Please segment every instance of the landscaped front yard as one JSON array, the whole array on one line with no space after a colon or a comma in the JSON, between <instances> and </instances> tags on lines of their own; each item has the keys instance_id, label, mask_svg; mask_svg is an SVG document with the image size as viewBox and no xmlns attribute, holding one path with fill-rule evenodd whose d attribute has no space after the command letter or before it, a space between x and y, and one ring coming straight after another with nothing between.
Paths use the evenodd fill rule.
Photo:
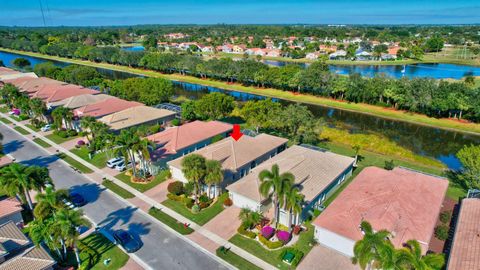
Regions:
<instances>
[{"instance_id":1,"label":"landscaped front yard","mask_svg":"<svg viewBox=\"0 0 480 270\"><path fill-rule=\"evenodd\" d=\"M163 170L165 171L160 171L158 175L155 176L153 180L147 183L135 183L131 181L131 177L124 172L115 176L118 179L134 188L143 193L144 192L154 187L168 179L169 174L170 174L168 170Z\"/></svg>"},{"instance_id":2,"label":"landscaped front yard","mask_svg":"<svg viewBox=\"0 0 480 270\"><path fill-rule=\"evenodd\" d=\"M203 225L212 219L217 215L224 210L223 202L228 198L228 193L226 192L218 197L217 201L207 208L203 209L198 213L194 213L189 209L181 202L168 199L162 202L162 204L189 219L199 225Z\"/></svg>"},{"instance_id":3,"label":"landscaped front yard","mask_svg":"<svg viewBox=\"0 0 480 270\"><path fill-rule=\"evenodd\" d=\"M119 248L111 242L100 233L94 233L81 240L80 239L79 247L81 250L80 256L82 263L82 269L95 269L104 270L121 269L127 262L130 257L126 254ZM108 259L111 261L106 265L104 263L104 261Z\"/></svg>"},{"instance_id":4,"label":"landscaped front yard","mask_svg":"<svg viewBox=\"0 0 480 270\"><path fill-rule=\"evenodd\" d=\"M93 155L91 159L90 159L89 155L89 151L87 147L83 146L79 148L75 148L71 150L70 151L86 161L90 163L98 168L104 168L108 159L107 154L106 152L99 152Z\"/></svg>"},{"instance_id":5,"label":"landscaped front yard","mask_svg":"<svg viewBox=\"0 0 480 270\"><path fill-rule=\"evenodd\" d=\"M68 137L64 138L59 136L56 134L53 133L46 136L46 137L51 140L57 144L59 144L63 143L67 141L74 140L72 139L78 138L78 134L77 136Z\"/></svg>"}]
</instances>

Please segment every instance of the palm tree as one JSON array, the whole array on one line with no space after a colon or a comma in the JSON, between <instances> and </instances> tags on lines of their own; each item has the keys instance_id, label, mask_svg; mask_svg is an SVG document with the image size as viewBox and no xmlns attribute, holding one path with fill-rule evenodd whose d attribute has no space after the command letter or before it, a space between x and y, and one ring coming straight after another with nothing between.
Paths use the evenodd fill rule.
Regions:
<instances>
[{"instance_id":1,"label":"palm tree","mask_svg":"<svg viewBox=\"0 0 480 270\"><path fill-rule=\"evenodd\" d=\"M44 116L47 111L46 105L45 104L41 99L37 98L32 98L34 99L30 99L29 104L30 109L32 117L32 120L36 121L38 117L39 118L44 117Z\"/></svg>"},{"instance_id":2,"label":"palm tree","mask_svg":"<svg viewBox=\"0 0 480 270\"><path fill-rule=\"evenodd\" d=\"M82 216L82 212L80 210L66 209L61 209L56 213L55 221L64 240L66 246L72 247L74 249L78 266L80 266L81 262L77 245L79 238L79 233L77 228L81 226L88 226L89 222Z\"/></svg>"},{"instance_id":3,"label":"palm tree","mask_svg":"<svg viewBox=\"0 0 480 270\"><path fill-rule=\"evenodd\" d=\"M58 107L52 111L52 115L54 122L58 129L62 127L63 123L65 124L65 128L67 129L71 129L72 125L71 123L73 119L73 114L71 110L67 108L63 107Z\"/></svg>"},{"instance_id":4,"label":"palm tree","mask_svg":"<svg viewBox=\"0 0 480 270\"><path fill-rule=\"evenodd\" d=\"M352 263L356 264L358 263L362 269L366 269L367 265L372 265L372 263L379 263L380 253L385 249L389 242L388 238L391 234L386 230L382 230L375 232L370 224L366 221L362 221L360 227L364 234L363 238L355 243L354 248L354 256L352 259Z\"/></svg>"},{"instance_id":5,"label":"palm tree","mask_svg":"<svg viewBox=\"0 0 480 270\"><path fill-rule=\"evenodd\" d=\"M121 154L125 159L126 162L129 161L132 163L132 172L135 177L137 175L136 168L135 147L140 143L140 138L135 133L130 130L122 130L115 140L115 143L117 147L115 150L116 152Z\"/></svg>"},{"instance_id":6,"label":"palm tree","mask_svg":"<svg viewBox=\"0 0 480 270\"><path fill-rule=\"evenodd\" d=\"M194 189L194 198L197 203L200 184L206 173L206 162L204 157L200 155L196 154L192 154L185 157L182 161L182 171L185 176L187 180L193 183Z\"/></svg>"},{"instance_id":7,"label":"palm tree","mask_svg":"<svg viewBox=\"0 0 480 270\"><path fill-rule=\"evenodd\" d=\"M242 226L247 229L251 229L256 224L260 223L263 218L262 214L258 212L253 211L247 208L242 208L240 212L238 217L242 222Z\"/></svg>"},{"instance_id":8,"label":"palm tree","mask_svg":"<svg viewBox=\"0 0 480 270\"><path fill-rule=\"evenodd\" d=\"M293 185L286 191L285 196L284 205L289 214L288 221L288 228L290 228L292 224L292 216L296 216L301 212L303 208L302 208L304 201L304 195L300 193L300 188L299 190L298 186Z\"/></svg>"},{"instance_id":9,"label":"palm tree","mask_svg":"<svg viewBox=\"0 0 480 270\"><path fill-rule=\"evenodd\" d=\"M361 148L361 146L357 144L355 145L351 148L355 151L354 166L355 168L357 165L358 159Z\"/></svg>"},{"instance_id":10,"label":"palm tree","mask_svg":"<svg viewBox=\"0 0 480 270\"><path fill-rule=\"evenodd\" d=\"M87 134L87 139L89 142L91 141L89 137L91 134L93 139L93 125L97 122L95 118L96 117L90 116L84 116L86 117L82 117L80 121L80 125L83 131L85 131Z\"/></svg>"},{"instance_id":11,"label":"palm tree","mask_svg":"<svg viewBox=\"0 0 480 270\"><path fill-rule=\"evenodd\" d=\"M50 249L56 251L60 259L64 259L64 255L60 251L59 241L56 241L53 235L55 234L56 230L53 218L43 219L38 219L31 221L28 225L28 234L31 239L36 246L39 246L42 242L46 244Z\"/></svg>"},{"instance_id":12,"label":"palm tree","mask_svg":"<svg viewBox=\"0 0 480 270\"><path fill-rule=\"evenodd\" d=\"M411 264L412 268L418 270L438 270L442 269L445 263L445 259L443 254L437 254L433 253L422 256L422 250L420 245L418 241L414 240L409 240L406 244L408 250L411 255L412 259Z\"/></svg>"},{"instance_id":13,"label":"palm tree","mask_svg":"<svg viewBox=\"0 0 480 270\"><path fill-rule=\"evenodd\" d=\"M140 159L140 167L143 171L143 175L147 175L147 172L151 173L150 169L149 168L149 163L151 159L149 146L152 146L152 142L147 139L140 139L134 146L133 151L134 149L134 153L138 153L138 155Z\"/></svg>"},{"instance_id":14,"label":"palm tree","mask_svg":"<svg viewBox=\"0 0 480 270\"><path fill-rule=\"evenodd\" d=\"M377 263L376 268L390 270L404 270L409 269L412 261L412 256L406 248L396 249L391 242L387 241L386 242L385 246L379 250L379 259Z\"/></svg>"},{"instance_id":15,"label":"palm tree","mask_svg":"<svg viewBox=\"0 0 480 270\"><path fill-rule=\"evenodd\" d=\"M279 213L280 203L283 199L287 188L291 186L294 181L294 175L288 172L280 174L278 165L274 164L271 169L271 171L266 170L260 171L259 178L261 182L259 190L263 197L268 198L273 197L274 213L274 219L278 225L278 217Z\"/></svg>"},{"instance_id":16,"label":"palm tree","mask_svg":"<svg viewBox=\"0 0 480 270\"><path fill-rule=\"evenodd\" d=\"M47 186L44 193L40 193L36 195L37 204L34 210L34 216L38 219L45 219L53 216L55 212L65 207L65 205L62 200L68 198L68 191L63 189L58 190L54 190L53 186Z\"/></svg>"},{"instance_id":17,"label":"palm tree","mask_svg":"<svg viewBox=\"0 0 480 270\"><path fill-rule=\"evenodd\" d=\"M33 206L30 195L29 191L33 189L33 190L40 191L45 188L47 184L51 183L51 180L48 176L48 169L35 166L27 166L17 163L13 163L5 167L0 170L0 184L4 187L4 191L8 193L8 195L13 196L17 196L22 197L21 195L22 193L28 205L30 210L33 210ZM47 170L47 173L44 171Z\"/></svg>"},{"instance_id":18,"label":"palm tree","mask_svg":"<svg viewBox=\"0 0 480 270\"><path fill-rule=\"evenodd\" d=\"M218 193L217 191L217 187L223 180L223 175L222 166L220 162L216 160L207 160L205 163L206 172L205 175L205 180L204 178L205 183L208 187L208 197L211 198L210 194L211 186L213 185L215 186L214 193L214 197L217 197Z\"/></svg>"}]
</instances>

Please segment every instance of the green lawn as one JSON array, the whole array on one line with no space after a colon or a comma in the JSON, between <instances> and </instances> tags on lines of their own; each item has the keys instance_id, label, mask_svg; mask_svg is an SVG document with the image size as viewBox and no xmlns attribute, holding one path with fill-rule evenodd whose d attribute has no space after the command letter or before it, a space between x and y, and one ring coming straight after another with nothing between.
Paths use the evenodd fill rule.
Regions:
<instances>
[{"instance_id":1,"label":"green lawn","mask_svg":"<svg viewBox=\"0 0 480 270\"><path fill-rule=\"evenodd\" d=\"M6 124L11 124L12 123L9 119L5 118L1 117L3 118L0 118L0 122L1 121Z\"/></svg>"},{"instance_id":2,"label":"green lawn","mask_svg":"<svg viewBox=\"0 0 480 270\"><path fill-rule=\"evenodd\" d=\"M39 138L36 138L32 140L34 141L34 142L41 146L45 148L51 147L52 146L43 140Z\"/></svg>"},{"instance_id":3,"label":"green lawn","mask_svg":"<svg viewBox=\"0 0 480 270\"><path fill-rule=\"evenodd\" d=\"M93 165L99 168L104 168L108 159L106 152L100 152L93 155L92 159L90 159L89 155L89 151L87 147L84 146L80 148L75 148L71 150L70 151Z\"/></svg>"},{"instance_id":4,"label":"green lawn","mask_svg":"<svg viewBox=\"0 0 480 270\"><path fill-rule=\"evenodd\" d=\"M143 193L144 192L150 189L167 180L167 176L169 175L169 171L167 170L162 170L151 182L144 184L138 183L134 183L130 180L130 176L126 175L125 172L115 176L118 179L134 188Z\"/></svg>"},{"instance_id":5,"label":"green lawn","mask_svg":"<svg viewBox=\"0 0 480 270\"><path fill-rule=\"evenodd\" d=\"M216 255L226 261L240 270L259 270L263 269L259 267L240 256L235 253L234 252L229 250L230 251L223 252L220 246L216 251Z\"/></svg>"},{"instance_id":6,"label":"green lawn","mask_svg":"<svg viewBox=\"0 0 480 270\"><path fill-rule=\"evenodd\" d=\"M109 189L121 197L125 199L128 199L136 197L133 194L127 190L119 186L110 180L104 180L102 183L105 187Z\"/></svg>"},{"instance_id":7,"label":"green lawn","mask_svg":"<svg viewBox=\"0 0 480 270\"><path fill-rule=\"evenodd\" d=\"M57 135L52 133L52 134L46 136L46 137L54 142L54 143L59 144L63 143L67 141L73 140L74 139L79 137L77 136L70 137L64 138L63 138Z\"/></svg>"},{"instance_id":8,"label":"green lawn","mask_svg":"<svg viewBox=\"0 0 480 270\"><path fill-rule=\"evenodd\" d=\"M223 201L228 197L228 193L226 192L220 196L214 204L207 208L200 211L199 213L195 214L188 209L183 203L168 199L162 202L162 204L189 219L199 225L203 225L205 224L217 215L224 210Z\"/></svg>"},{"instance_id":9,"label":"green lawn","mask_svg":"<svg viewBox=\"0 0 480 270\"><path fill-rule=\"evenodd\" d=\"M31 133L29 132L23 128L19 126L15 126L14 129L23 135L27 135Z\"/></svg>"},{"instance_id":10,"label":"green lawn","mask_svg":"<svg viewBox=\"0 0 480 270\"><path fill-rule=\"evenodd\" d=\"M128 262L129 256L125 253L118 247L102 235L99 233L94 233L80 241L79 246L81 250L80 256L82 263L83 270L84 269L101 270L106 269L104 270L120 269ZM111 260L108 265L104 265L104 260L109 259Z\"/></svg>"},{"instance_id":11,"label":"green lawn","mask_svg":"<svg viewBox=\"0 0 480 270\"><path fill-rule=\"evenodd\" d=\"M90 169L71 157L63 153L57 154L57 156L62 159L73 167L77 168L80 172L85 173L93 173L93 170Z\"/></svg>"},{"instance_id":12,"label":"green lawn","mask_svg":"<svg viewBox=\"0 0 480 270\"><path fill-rule=\"evenodd\" d=\"M0 112L4 113L8 113L9 112L9 108L6 106L1 106L0 108Z\"/></svg>"},{"instance_id":13,"label":"green lawn","mask_svg":"<svg viewBox=\"0 0 480 270\"><path fill-rule=\"evenodd\" d=\"M34 126L31 124L26 124L24 125L31 129L37 132L40 131L40 128L38 128Z\"/></svg>"},{"instance_id":14,"label":"green lawn","mask_svg":"<svg viewBox=\"0 0 480 270\"><path fill-rule=\"evenodd\" d=\"M168 226L170 227L179 233L183 235L188 235L195 231L193 229L189 227L185 227L184 224L183 224L179 222L174 218L170 216L162 211L154 207L153 207L149 209L149 214Z\"/></svg>"},{"instance_id":15,"label":"green lawn","mask_svg":"<svg viewBox=\"0 0 480 270\"><path fill-rule=\"evenodd\" d=\"M283 249L273 250L269 250L265 248L256 240L245 237L239 234L236 234L228 241L243 249L255 256L276 267L280 269L293 269L295 268L285 263L279 258L281 253L282 253ZM300 234L300 237L296 243L290 246L297 249L304 253L304 258L313 247L309 245L314 237L314 226L308 223L304 223L308 229L308 230Z\"/></svg>"}]
</instances>

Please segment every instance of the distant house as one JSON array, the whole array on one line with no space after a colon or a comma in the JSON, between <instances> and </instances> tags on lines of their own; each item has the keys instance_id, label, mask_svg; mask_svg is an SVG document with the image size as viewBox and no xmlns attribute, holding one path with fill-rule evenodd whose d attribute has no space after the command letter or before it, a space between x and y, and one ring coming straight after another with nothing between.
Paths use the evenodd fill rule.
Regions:
<instances>
[{"instance_id":1,"label":"distant house","mask_svg":"<svg viewBox=\"0 0 480 270\"><path fill-rule=\"evenodd\" d=\"M229 44L225 44L221 46L221 50L218 50L223 52L225 53L229 53L233 52L233 45Z\"/></svg>"},{"instance_id":2,"label":"distant house","mask_svg":"<svg viewBox=\"0 0 480 270\"><path fill-rule=\"evenodd\" d=\"M235 53L244 53L246 49L246 46L243 44L239 44L241 45L233 45L232 52Z\"/></svg>"},{"instance_id":3,"label":"distant house","mask_svg":"<svg viewBox=\"0 0 480 270\"><path fill-rule=\"evenodd\" d=\"M329 55L329 59L332 60L342 60L346 58L347 52L343 50L339 50L334 53L332 53Z\"/></svg>"},{"instance_id":4,"label":"distant house","mask_svg":"<svg viewBox=\"0 0 480 270\"><path fill-rule=\"evenodd\" d=\"M52 270L56 264L55 260L51 256L42 246L34 246L30 239L24 235L20 229L11 220L10 222L4 223L0 225L0 270Z\"/></svg>"},{"instance_id":5,"label":"distant house","mask_svg":"<svg viewBox=\"0 0 480 270\"><path fill-rule=\"evenodd\" d=\"M159 124L163 125L169 122L175 118L176 113L172 111L145 106L135 106L103 117L98 120L108 125L112 131L116 131L117 132L124 129L141 125L148 124Z\"/></svg>"},{"instance_id":6,"label":"distant house","mask_svg":"<svg viewBox=\"0 0 480 270\"><path fill-rule=\"evenodd\" d=\"M5 83L9 83L19 88L20 92L23 92L30 96L31 95L32 95L43 88L48 85L67 85L67 83L59 81L44 77L37 78L31 77L18 77L20 78L9 79L4 81Z\"/></svg>"},{"instance_id":7,"label":"distant house","mask_svg":"<svg viewBox=\"0 0 480 270\"><path fill-rule=\"evenodd\" d=\"M21 72L8 68L4 67L0 67L0 82L2 82L5 80L10 80L18 78L26 77L33 78L38 78L38 77L34 72L30 72L26 73Z\"/></svg>"},{"instance_id":8,"label":"distant house","mask_svg":"<svg viewBox=\"0 0 480 270\"><path fill-rule=\"evenodd\" d=\"M258 165L281 152L286 148L287 139L282 138L265 134L261 134L254 137L244 135L237 141L230 137L224 139L194 152L193 153L201 155L208 159L217 160L221 162L224 173L224 181L223 185L225 186L239 179L247 174ZM183 174L182 169L182 161L184 157L180 157L167 163L170 169L173 178L186 183L188 181Z\"/></svg>"},{"instance_id":9,"label":"distant house","mask_svg":"<svg viewBox=\"0 0 480 270\"><path fill-rule=\"evenodd\" d=\"M301 192L305 197L305 204L301 214L292 216L293 224L298 224L307 217L310 216L313 209L318 209L330 194L332 194L341 183L351 176L354 160L353 158L335 154L331 152L313 149L301 146L294 145L251 170L251 172L240 180L228 186L227 189L233 202L237 207L250 209L254 211L259 211L266 212L271 206L271 202L260 194L259 190L260 184L259 175L262 170L270 170L274 163L278 165L281 173L289 172L295 176L295 184L299 187ZM281 208L279 215L279 222L287 226L289 213Z\"/></svg>"},{"instance_id":10,"label":"distant house","mask_svg":"<svg viewBox=\"0 0 480 270\"><path fill-rule=\"evenodd\" d=\"M366 61L371 60L373 56L372 55L371 53L363 50L358 50L355 54L355 56L356 60L361 61Z\"/></svg>"},{"instance_id":11,"label":"distant house","mask_svg":"<svg viewBox=\"0 0 480 270\"><path fill-rule=\"evenodd\" d=\"M73 109L79 108L85 106L92 104L108 99L112 98L112 96L104 94L84 94L82 95L74 96L58 101L50 103L50 107L53 107L51 108L62 106L66 108Z\"/></svg>"},{"instance_id":12,"label":"distant house","mask_svg":"<svg viewBox=\"0 0 480 270\"><path fill-rule=\"evenodd\" d=\"M52 104L75 96L87 94L95 95L100 93L99 91L88 88L83 88L85 87L70 84L66 85L47 84L49 85L44 85L41 89L34 93L29 97L34 98L38 98L45 102L48 108L52 108Z\"/></svg>"},{"instance_id":13,"label":"distant house","mask_svg":"<svg viewBox=\"0 0 480 270\"><path fill-rule=\"evenodd\" d=\"M194 121L180 126L172 127L158 133L149 136L146 138L157 146L150 153L153 164L159 167L164 167L166 162L203 148L211 143L213 138L217 136L224 138L228 136L232 129L232 125L217 121L204 122L202 121Z\"/></svg>"},{"instance_id":14,"label":"distant house","mask_svg":"<svg viewBox=\"0 0 480 270\"><path fill-rule=\"evenodd\" d=\"M15 198L5 198L0 201L0 224L3 224L8 222L11 221L15 224L22 224L23 226L23 218L21 214L21 213L23 209L21 203Z\"/></svg>"},{"instance_id":15,"label":"distant house","mask_svg":"<svg viewBox=\"0 0 480 270\"><path fill-rule=\"evenodd\" d=\"M319 52L323 54L326 54L333 53L337 51L337 46L333 45L326 45L323 44L319 45Z\"/></svg>"},{"instance_id":16,"label":"distant house","mask_svg":"<svg viewBox=\"0 0 480 270\"><path fill-rule=\"evenodd\" d=\"M480 269L479 251L477 247L480 247L480 228L479 224L480 216L480 198L466 198L461 201L459 216L456 223L453 241L447 264L447 270L471 270Z\"/></svg>"},{"instance_id":17,"label":"distant house","mask_svg":"<svg viewBox=\"0 0 480 270\"><path fill-rule=\"evenodd\" d=\"M213 52L213 47L211 46L199 45L200 50L203 52Z\"/></svg>"},{"instance_id":18,"label":"distant house","mask_svg":"<svg viewBox=\"0 0 480 270\"><path fill-rule=\"evenodd\" d=\"M353 257L353 248L356 241L362 239L363 234L359 227L363 220L368 221L375 231L386 229L392 233L391 241L395 247L401 248L406 241L415 239L420 243L423 255L427 252L449 183L446 179L398 167L390 171L375 167L369 167L364 169L326 209L314 220L315 232L315 238L319 244L325 246L349 257Z\"/></svg>"},{"instance_id":19,"label":"distant house","mask_svg":"<svg viewBox=\"0 0 480 270\"><path fill-rule=\"evenodd\" d=\"M164 37L168 39L181 39L189 37L189 35L182 33L168 33L170 34L165 34Z\"/></svg>"},{"instance_id":20,"label":"distant house","mask_svg":"<svg viewBox=\"0 0 480 270\"><path fill-rule=\"evenodd\" d=\"M313 60L318 59L318 57L322 54L318 51L314 51L316 52L311 52L306 54L306 59Z\"/></svg>"}]
</instances>

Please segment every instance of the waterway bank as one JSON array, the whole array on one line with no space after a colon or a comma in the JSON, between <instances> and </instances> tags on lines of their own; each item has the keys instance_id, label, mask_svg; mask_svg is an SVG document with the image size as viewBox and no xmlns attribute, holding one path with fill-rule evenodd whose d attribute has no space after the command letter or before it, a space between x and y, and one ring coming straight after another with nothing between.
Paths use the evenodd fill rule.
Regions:
<instances>
[{"instance_id":1,"label":"waterway bank","mask_svg":"<svg viewBox=\"0 0 480 270\"><path fill-rule=\"evenodd\" d=\"M230 84L225 82L202 79L191 76L185 76L177 74L164 74L154 71L128 67L104 63L98 63L82 60L74 59L45 55L38 53L27 52L0 48L1 51L29 56L56 61L83 65L119 71L143 76L160 77L166 78L172 80L220 88L228 90L236 91L276 98L287 100L294 102L298 102L344 110L371 115L383 118L444 129L463 132L478 135L480 134L480 124L463 122L451 119L439 119L426 116L367 104L355 103L351 103L310 95L300 94L269 88L260 88L245 86L238 84Z\"/></svg>"}]
</instances>

